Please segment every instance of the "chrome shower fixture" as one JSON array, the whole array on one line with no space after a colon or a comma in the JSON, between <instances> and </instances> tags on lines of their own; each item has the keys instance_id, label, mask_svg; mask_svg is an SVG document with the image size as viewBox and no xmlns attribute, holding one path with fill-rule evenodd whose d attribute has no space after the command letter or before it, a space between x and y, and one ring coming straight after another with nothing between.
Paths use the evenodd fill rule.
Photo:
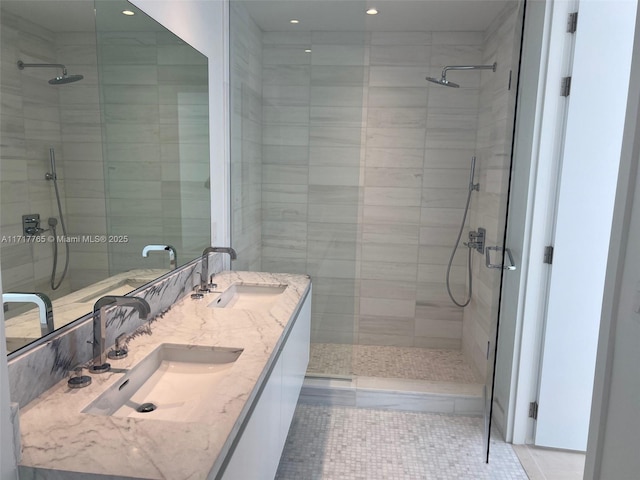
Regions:
<instances>
[{"instance_id":1,"label":"chrome shower fixture","mask_svg":"<svg viewBox=\"0 0 640 480\"><path fill-rule=\"evenodd\" d=\"M62 70L62 76L57 76L49 80L48 83L52 85L60 85L74 82L84 79L83 75L68 75L66 66L62 64L30 64L24 63L21 59L17 63L18 68L21 70L28 67L58 68Z\"/></svg>"},{"instance_id":2,"label":"chrome shower fixture","mask_svg":"<svg viewBox=\"0 0 640 480\"><path fill-rule=\"evenodd\" d=\"M491 65L480 65L458 66L445 66L442 71L441 78L430 77L426 77L426 80L437 84L446 86L454 88L458 88L461 86L458 84L450 81L446 79L446 75L448 71L453 70L491 70L494 72L496 71L497 63L495 62Z\"/></svg>"}]
</instances>

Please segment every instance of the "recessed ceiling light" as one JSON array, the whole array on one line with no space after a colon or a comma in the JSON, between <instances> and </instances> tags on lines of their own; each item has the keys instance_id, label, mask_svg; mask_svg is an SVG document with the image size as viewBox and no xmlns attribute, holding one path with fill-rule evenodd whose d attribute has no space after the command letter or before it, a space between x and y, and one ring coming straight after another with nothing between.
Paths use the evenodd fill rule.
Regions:
<instances>
[{"instance_id":1,"label":"recessed ceiling light","mask_svg":"<svg viewBox=\"0 0 640 480\"><path fill-rule=\"evenodd\" d=\"M305 49L305 53L311 53L312 50L310 49Z\"/></svg>"},{"instance_id":2,"label":"recessed ceiling light","mask_svg":"<svg viewBox=\"0 0 640 480\"><path fill-rule=\"evenodd\" d=\"M370 8L365 12L369 15L377 15L379 13L377 9L375 8Z\"/></svg>"},{"instance_id":3,"label":"recessed ceiling light","mask_svg":"<svg viewBox=\"0 0 640 480\"><path fill-rule=\"evenodd\" d=\"M121 13L124 15L128 16L132 16L136 13L130 10L123 10Z\"/></svg>"},{"instance_id":4,"label":"recessed ceiling light","mask_svg":"<svg viewBox=\"0 0 640 480\"><path fill-rule=\"evenodd\" d=\"M299 20L295 19L293 19L289 21L291 22L289 23L294 24L299 24Z\"/></svg>"}]
</instances>

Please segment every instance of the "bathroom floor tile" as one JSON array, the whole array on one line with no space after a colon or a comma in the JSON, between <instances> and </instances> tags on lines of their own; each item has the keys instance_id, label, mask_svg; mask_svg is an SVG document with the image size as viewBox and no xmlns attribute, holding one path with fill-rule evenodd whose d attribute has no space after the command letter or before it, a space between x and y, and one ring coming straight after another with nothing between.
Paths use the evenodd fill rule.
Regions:
<instances>
[{"instance_id":1,"label":"bathroom floor tile","mask_svg":"<svg viewBox=\"0 0 640 480\"><path fill-rule=\"evenodd\" d=\"M492 439L491 462L487 465L483 461L482 418L422 413L299 404L297 408L281 459L276 480L420 480L528 480L511 446L496 438Z\"/></svg>"}]
</instances>

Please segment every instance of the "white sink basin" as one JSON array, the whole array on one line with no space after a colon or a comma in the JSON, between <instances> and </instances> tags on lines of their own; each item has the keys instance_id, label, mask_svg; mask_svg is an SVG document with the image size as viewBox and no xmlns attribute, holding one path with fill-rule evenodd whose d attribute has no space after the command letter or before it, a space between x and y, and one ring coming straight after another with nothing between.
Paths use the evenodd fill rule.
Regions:
<instances>
[{"instance_id":1,"label":"white sink basin","mask_svg":"<svg viewBox=\"0 0 640 480\"><path fill-rule=\"evenodd\" d=\"M120 380L85 408L82 412L88 414L189 422L198 420L205 404L216 394L216 387L227 374L244 349L236 348L210 347L166 344L162 344L140 362Z\"/></svg>"},{"instance_id":2,"label":"white sink basin","mask_svg":"<svg viewBox=\"0 0 640 480\"><path fill-rule=\"evenodd\" d=\"M212 308L225 308L249 310L269 310L279 297L286 289L288 285L256 285L234 284L216 297L208 306Z\"/></svg>"}]
</instances>

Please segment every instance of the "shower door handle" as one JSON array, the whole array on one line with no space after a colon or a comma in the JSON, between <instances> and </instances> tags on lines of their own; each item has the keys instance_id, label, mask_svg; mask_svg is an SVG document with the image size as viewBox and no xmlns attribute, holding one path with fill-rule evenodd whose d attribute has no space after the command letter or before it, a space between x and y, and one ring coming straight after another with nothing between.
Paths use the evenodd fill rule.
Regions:
<instances>
[{"instance_id":1,"label":"shower door handle","mask_svg":"<svg viewBox=\"0 0 640 480\"><path fill-rule=\"evenodd\" d=\"M500 246L485 246L486 266L487 268L496 269L512 270L516 270L516 266L511 252L509 248L505 248ZM499 264L491 264L491 251L501 251L506 252L507 257L509 261L509 265Z\"/></svg>"}]
</instances>

